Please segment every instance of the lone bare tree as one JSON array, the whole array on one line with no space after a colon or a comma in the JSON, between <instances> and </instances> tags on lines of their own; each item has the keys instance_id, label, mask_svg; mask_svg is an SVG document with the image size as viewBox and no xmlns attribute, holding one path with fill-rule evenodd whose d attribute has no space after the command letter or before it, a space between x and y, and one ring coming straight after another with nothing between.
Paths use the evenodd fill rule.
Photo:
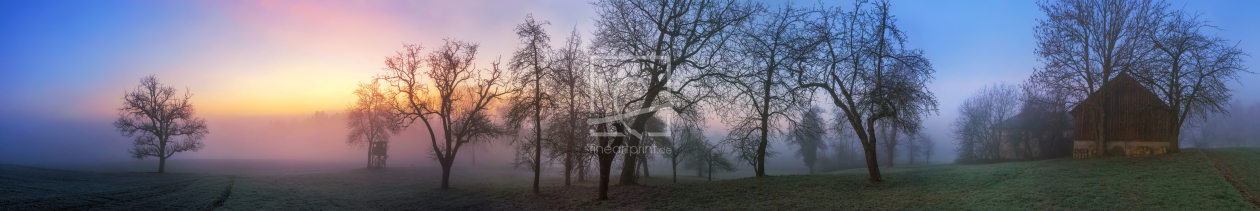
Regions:
<instances>
[{"instance_id":1,"label":"lone bare tree","mask_svg":"<svg viewBox=\"0 0 1260 211\"><path fill-rule=\"evenodd\" d=\"M735 147L735 156L753 166L756 177L765 177L765 158L773 155L773 151L768 151L769 143L772 137L784 137L783 126L779 125L794 114L808 109L809 96L808 89L801 89L792 78L788 69L802 67L818 42L807 30L809 18L818 14L814 10L795 7L789 3L777 9L766 12L760 11L750 19L749 23L740 27L734 39L736 56L743 61L735 64L733 70L715 74L725 83L728 95L723 96L725 103L718 104L719 109L727 123L733 127L724 141Z\"/></svg>"},{"instance_id":2,"label":"lone bare tree","mask_svg":"<svg viewBox=\"0 0 1260 211\"><path fill-rule=\"evenodd\" d=\"M593 3L597 14L592 52L597 55L624 56L624 58L603 67L634 66L635 70L619 76L643 79L636 89L628 89L635 96L626 101L616 102L622 110L615 114L654 107L668 102L672 104L676 112L690 109L711 93L698 90L708 89L704 85L712 72L719 71L719 66L730 59L719 55L729 50L727 45L735 26L743 23L760 6L728 0L603 0ZM627 185L637 184L636 175L637 159L624 159L620 184ZM634 131L644 131L647 120L655 111L639 114L627 128ZM633 136L624 141L627 146L639 146L641 139Z\"/></svg>"},{"instance_id":3,"label":"lone bare tree","mask_svg":"<svg viewBox=\"0 0 1260 211\"><path fill-rule=\"evenodd\" d=\"M1154 25L1141 32L1155 50L1150 66L1134 72L1135 76L1167 103L1166 111L1173 119L1169 123L1170 132L1167 138L1171 142L1170 152L1178 152L1180 147L1179 137L1183 127L1187 122L1202 121L1212 114L1228 114L1227 106L1232 96L1231 90L1226 85L1227 81L1239 79L1239 74L1248 72L1242 57L1248 55L1226 39L1206 34L1201 30L1215 28L1199 18L1200 14L1192 14L1179 10L1156 14Z\"/></svg>"},{"instance_id":4,"label":"lone bare tree","mask_svg":"<svg viewBox=\"0 0 1260 211\"><path fill-rule=\"evenodd\" d=\"M864 1L857 1L852 11L844 12L837 7L825 9L814 27L821 39L821 50L816 51L815 65L796 72L801 87L820 89L836 107L840 108L844 116L842 120L849 124L860 142L865 153L870 182L881 182L876 151L876 123L884 120L895 129L908 133L913 132L918 126L911 123L936 110L936 99L926 86L932 78L933 71L931 64L923 55L922 50L908 49L905 45L907 35L896 26L896 19L889 11L889 4L885 1L875 2L872 9L863 9L868 3Z\"/></svg>"},{"instance_id":5,"label":"lone bare tree","mask_svg":"<svg viewBox=\"0 0 1260 211\"><path fill-rule=\"evenodd\" d=\"M360 83L358 88L353 92L359 99L347 108L347 124L351 130L346 139L347 144L354 146L362 146L368 149L368 161L367 168L385 168L385 152L376 150L385 150L391 135L400 131L401 127L398 123L398 116L393 107L393 102L387 91L382 89L378 81L374 79L372 83ZM372 156L380 156L380 159L374 160Z\"/></svg>"},{"instance_id":6,"label":"lone bare tree","mask_svg":"<svg viewBox=\"0 0 1260 211\"><path fill-rule=\"evenodd\" d=\"M1153 51L1144 37L1149 28L1153 27L1157 16L1162 13L1167 4L1153 0L1057 0L1038 3L1042 11L1046 13L1047 18L1038 20L1039 24L1035 29L1034 35L1038 42L1036 53L1044 66L1035 70L1032 80L1036 80L1052 89L1062 90L1067 93L1071 104L1093 103L1084 100L1112 78L1126 71L1132 73L1138 71L1150 61ZM1089 106L1090 110L1081 112L1095 116L1096 133L1098 138L1095 148L1099 156L1107 156L1105 148L1108 124L1106 120L1107 113L1103 106ZM1100 92L1096 97L1100 99L1107 99L1106 93Z\"/></svg>"},{"instance_id":7,"label":"lone bare tree","mask_svg":"<svg viewBox=\"0 0 1260 211\"><path fill-rule=\"evenodd\" d=\"M153 74L140 79L141 83L132 92L125 92L123 107L118 109L119 117L113 124L122 135L128 137L133 137L133 148L128 151L133 158L140 159L151 156L159 159L158 173L165 173L165 161L177 152L196 151L204 147L203 138L209 133L204 119L195 116L195 109L189 100L192 96L191 92L186 89L181 99L175 88L161 84Z\"/></svg>"},{"instance_id":8,"label":"lone bare tree","mask_svg":"<svg viewBox=\"0 0 1260 211\"><path fill-rule=\"evenodd\" d=\"M425 57L421 56L422 47L418 45L404 45L404 50L386 58L385 63L387 73L377 77L388 81L397 101L393 107L401 117L398 123L405 128L419 119L427 133L431 144L430 155L442 165L442 178L441 189L449 189L449 179L452 166L458 152L465 144L487 141L507 133L506 129L491 120L489 109L493 102L507 94L507 90L503 88L503 76L496 60L489 69L477 69L473 63L478 47L475 43L447 39L442 47L431 52ZM420 70L427 64L428 71Z\"/></svg>"},{"instance_id":9,"label":"lone bare tree","mask_svg":"<svg viewBox=\"0 0 1260 211\"><path fill-rule=\"evenodd\" d=\"M564 169L565 185L570 186L573 174L577 174L579 181L584 181L590 167L589 163L592 154L588 150L584 149L590 141L588 127L585 122L585 118L589 115L588 74L588 59L578 30L574 29L561 48L557 49L552 55L551 74L551 79L543 81L550 84L543 88L549 91L556 106L553 110L549 123L544 123L554 140L547 146L554 155L550 156L559 158Z\"/></svg>"},{"instance_id":10,"label":"lone bare tree","mask_svg":"<svg viewBox=\"0 0 1260 211\"><path fill-rule=\"evenodd\" d=\"M546 93L542 85L551 74L549 56L551 50L549 45L550 37L542 27L550 23L546 21L538 22L533 18L532 14L527 14L524 23L519 24L515 30L521 43L510 61L509 66L513 73L510 85L512 90L519 91L510 97L510 110L507 115L506 126L515 129L521 128L527 119L533 127L533 137L519 141L514 141L516 145L532 145L532 153L518 153L517 160L518 165L524 164L534 171L533 192L538 194L542 160L543 132L542 122L545 117L543 113L551 113L546 111L554 106L554 100L550 94ZM518 151L529 149L524 147L518 147Z\"/></svg>"}]
</instances>

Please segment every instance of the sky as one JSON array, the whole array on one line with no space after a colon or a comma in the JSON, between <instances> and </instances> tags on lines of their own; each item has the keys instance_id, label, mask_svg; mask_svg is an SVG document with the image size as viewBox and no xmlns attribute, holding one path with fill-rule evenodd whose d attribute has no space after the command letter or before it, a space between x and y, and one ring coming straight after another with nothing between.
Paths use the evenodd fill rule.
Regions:
<instances>
[{"instance_id":1,"label":"sky","mask_svg":"<svg viewBox=\"0 0 1260 211\"><path fill-rule=\"evenodd\" d=\"M589 41L595 14L588 2L551 0L535 1L426 1L235 1L131 1L0 1L0 96L0 162L125 160L128 141L109 125L116 117L123 92L134 89L141 77L153 74L164 84L191 91L198 113L211 123L206 150L176 157L216 159L251 158L284 158L303 159L333 154L349 158L355 152L336 140L311 147L279 150L288 154L248 148L279 146L244 134L267 134L247 126L273 118L297 118L318 111L341 112L353 99L355 85L383 72L383 58L401 49L403 44L420 44L432 50L448 38L480 43L477 64L483 67L498 57L506 61L518 42L512 30L528 14L551 23L547 28L555 47L574 29ZM978 0L970 1L893 1L892 11L909 37L909 47L922 49L937 71L929 88L939 100L939 113L926 119L928 131L945 151L952 151L953 137L947 132L961 102L979 88L994 83L1021 83L1040 64L1034 54L1033 28L1044 15L1033 1ZM1211 32L1237 43L1245 52L1260 53L1260 29L1260 1L1169 1L1173 7L1203 13L1202 17L1223 30ZM1245 73L1239 82L1231 83L1236 99L1246 102L1260 101L1260 76ZM1247 67L1260 67L1259 59L1247 57ZM827 2L848 8L850 2ZM810 5L816 1L797 1L797 5ZM761 1L772 7L782 2Z\"/></svg>"}]
</instances>

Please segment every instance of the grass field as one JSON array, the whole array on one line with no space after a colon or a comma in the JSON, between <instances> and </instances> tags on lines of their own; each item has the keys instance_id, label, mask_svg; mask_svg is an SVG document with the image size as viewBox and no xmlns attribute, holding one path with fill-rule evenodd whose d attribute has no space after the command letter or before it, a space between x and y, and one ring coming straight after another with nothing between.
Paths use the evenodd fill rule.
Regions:
<instances>
[{"instance_id":1,"label":"grass field","mask_svg":"<svg viewBox=\"0 0 1260 211\"><path fill-rule=\"evenodd\" d=\"M701 178L679 175L683 183L675 184L659 172L638 186L613 186L611 196L614 200L596 201L594 183L588 182L565 188L555 172L545 173L543 194L529 194L530 172L501 166L456 166L450 190L437 190L440 172L433 168L395 168L383 170L353 170L276 174L193 174L97 173L51 170L0 164L0 210L21 209L198 209L243 210L312 209L448 210L617 209L628 210L651 209L704 210L760 209L848 209L967 210L982 209L1013 210L1254 210L1255 193L1260 193L1260 149L1244 148L1203 150L1187 150L1182 154L1123 158L1067 159L975 165L922 165L885 169L885 183L867 184L865 169L846 170L816 175L798 175L735 179L706 182Z\"/></svg>"}]
</instances>

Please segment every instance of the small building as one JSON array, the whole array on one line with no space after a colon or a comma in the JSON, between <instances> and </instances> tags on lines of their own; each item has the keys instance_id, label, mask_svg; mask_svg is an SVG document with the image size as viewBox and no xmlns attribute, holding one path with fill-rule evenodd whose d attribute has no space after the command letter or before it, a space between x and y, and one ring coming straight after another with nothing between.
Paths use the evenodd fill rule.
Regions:
<instances>
[{"instance_id":1,"label":"small building","mask_svg":"<svg viewBox=\"0 0 1260 211\"><path fill-rule=\"evenodd\" d=\"M368 168L385 168L386 164L386 159L389 157L387 153L388 149L388 141L378 141L370 144L369 149L369 153Z\"/></svg>"},{"instance_id":2,"label":"small building","mask_svg":"<svg viewBox=\"0 0 1260 211\"><path fill-rule=\"evenodd\" d=\"M1167 138L1170 131L1168 122L1172 120L1166 111L1168 105L1152 92L1127 73L1121 73L1109 81L1070 111L1076 128L1073 144L1073 158L1085 158L1098 156L1099 144L1098 118L1102 117L1101 111L1106 111L1105 143L1101 144L1109 156L1133 156L1165 153L1171 145Z\"/></svg>"},{"instance_id":3,"label":"small building","mask_svg":"<svg viewBox=\"0 0 1260 211\"><path fill-rule=\"evenodd\" d=\"M1002 138L993 140L999 150L998 159L1007 160L1013 160L1066 157L1071 151L1075 128L1070 116L1065 112L1059 112L1031 109L1026 110L1001 122L996 128L997 135Z\"/></svg>"}]
</instances>

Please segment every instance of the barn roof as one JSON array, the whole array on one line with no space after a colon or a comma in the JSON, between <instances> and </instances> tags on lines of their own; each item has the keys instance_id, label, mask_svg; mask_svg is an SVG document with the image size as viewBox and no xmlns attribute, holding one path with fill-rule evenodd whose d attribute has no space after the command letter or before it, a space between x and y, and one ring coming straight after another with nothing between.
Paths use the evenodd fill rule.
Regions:
<instances>
[{"instance_id":1,"label":"barn roof","mask_svg":"<svg viewBox=\"0 0 1260 211\"><path fill-rule=\"evenodd\" d=\"M1109 97L1116 98L1122 95L1137 95L1135 99L1142 99L1148 102L1140 102L1140 104L1152 106L1158 109L1165 109L1169 106L1164 102L1154 93L1144 86L1130 75L1122 71L1119 75L1115 76L1087 98L1076 105L1070 112L1075 116L1084 105L1093 104L1088 102L1097 102L1100 98L1101 93L1109 93Z\"/></svg>"}]
</instances>

